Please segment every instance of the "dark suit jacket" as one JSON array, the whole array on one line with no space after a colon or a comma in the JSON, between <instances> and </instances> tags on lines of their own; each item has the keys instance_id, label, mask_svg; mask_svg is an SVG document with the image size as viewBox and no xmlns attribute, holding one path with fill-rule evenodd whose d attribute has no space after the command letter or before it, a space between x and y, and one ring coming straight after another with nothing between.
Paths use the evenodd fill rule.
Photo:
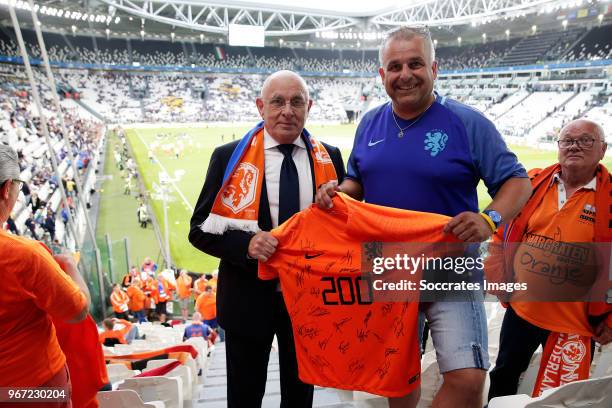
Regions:
<instances>
[{"instance_id":1,"label":"dark suit jacket","mask_svg":"<svg viewBox=\"0 0 612 408\"><path fill-rule=\"evenodd\" d=\"M269 338L275 324L270 317L275 306L275 294L278 281L262 281L257 278L257 261L247 258L248 245L253 234L244 231L230 230L221 235L205 233L201 231L200 226L208 217L219 189L221 188L223 175L228 162L239 141L238 140L216 148L212 154L203 188L198 199L191 221L189 240L196 248L210 255L220 258L217 292L217 316L219 323L224 329L243 336L262 338ZM258 224L261 230L268 231L272 229L272 225L266 186L265 177L261 193ZM340 183L343 179L345 174L343 161L339 149L323 143L331 158ZM312 159L309 154L313 184L315 183ZM313 198L316 187L313 185Z\"/></svg>"}]
</instances>

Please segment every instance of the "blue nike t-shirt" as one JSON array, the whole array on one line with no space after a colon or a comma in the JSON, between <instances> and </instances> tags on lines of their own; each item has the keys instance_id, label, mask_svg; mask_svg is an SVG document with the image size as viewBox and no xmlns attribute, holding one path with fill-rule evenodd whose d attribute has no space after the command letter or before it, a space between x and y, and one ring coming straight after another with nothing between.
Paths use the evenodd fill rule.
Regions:
<instances>
[{"instance_id":1,"label":"blue nike t-shirt","mask_svg":"<svg viewBox=\"0 0 612 408\"><path fill-rule=\"evenodd\" d=\"M493 123L476 110L460 102L436 95L436 100L422 116L412 121L407 121L395 116L398 124L394 121L390 102L373 109L365 114L357 129L353 147L348 163L347 177L360 183L363 188L365 202L403 209L443 214L452 217L464 211L478 212L477 185L482 178L492 198L507 179L513 177L527 177L526 171L506 145ZM403 137L399 137L398 125L405 129Z\"/></svg>"}]
</instances>

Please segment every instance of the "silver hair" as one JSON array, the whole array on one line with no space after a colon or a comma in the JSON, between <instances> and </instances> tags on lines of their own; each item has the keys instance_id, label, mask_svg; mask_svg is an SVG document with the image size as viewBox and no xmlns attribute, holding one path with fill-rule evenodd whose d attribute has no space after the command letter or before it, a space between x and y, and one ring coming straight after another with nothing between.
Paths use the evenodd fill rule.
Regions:
<instances>
[{"instance_id":1,"label":"silver hair","mask_svg":"<svg viewBox=\"0 0 612 408\"><path fill-rule=\"evenodd\" d=\"M429 50L430 62L435 61L435 49L428 26L402 26L391 32L388 35L383 41L379 49L379 61L381 68L383 65L383 54L389 42L393 40L404 40L409 41L416 37L422 38L426 43L427 47Z\"/></svg>"},{"instance_id":2,"label":"silver hair","mask_svg":"<svg viewBox=\"0 0 612 408\"><path fill-rule=\"evenodd\" d=\"M15 179L19 177L20 172L17 153L9 146L0 143L0 184L1 184L10 179Z\"/></svg>"}]
</instances>

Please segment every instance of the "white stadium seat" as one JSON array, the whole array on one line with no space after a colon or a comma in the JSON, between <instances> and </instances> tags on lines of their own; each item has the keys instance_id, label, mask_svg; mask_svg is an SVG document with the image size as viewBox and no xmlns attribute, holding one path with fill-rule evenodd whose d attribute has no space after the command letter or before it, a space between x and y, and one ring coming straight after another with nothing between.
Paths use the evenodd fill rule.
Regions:
<instances>
[{"instance_id":1,"label":"white stadium seat","mask_svg":"<svg viewBox=\"0 0 612 408\"><path fill-rule=\"evenodd\" d=\"M166 408L165 404L161 401L152 401L145 403L135 391L126 389L127 390L122 390L98 392L97 397L100 408Z\"/></svg>"},{"instance_id":2,"label":"white stadium seat","mask_svg":"<svg viewBox=\"0 0 612 408\"><path fill-rule=\"evenodd\" d=\"M129 378L119 385L118 390L129 389L136 391L140 396L144 402L157 401L163 401L166 408L183 408L183 395L182 390L183 386L181 377L171 377L173 378L155 376L153 377Z\"/></svg>"},{"instance_id":3,"label":"white stadium seat","mask_svg":"<svg viewBox=\"0 0 612 408\"><path fill-rule=\"evenodd\" d=\"M541 397L533 398L523 394L494 398L489 403L488 408L547 408L580 407L607 408L612 406L612 376L607 377L591 379L569 383L557 388L545 391Z\"/></svg>"}]
</instances>

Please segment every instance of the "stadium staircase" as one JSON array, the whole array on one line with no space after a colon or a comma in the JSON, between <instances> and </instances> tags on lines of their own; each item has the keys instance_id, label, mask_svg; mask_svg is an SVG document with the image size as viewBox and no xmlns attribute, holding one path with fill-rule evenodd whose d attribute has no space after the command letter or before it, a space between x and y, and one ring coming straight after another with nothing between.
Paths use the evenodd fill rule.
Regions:
<instances>
[{"instance_id":1,"label":"stadium staircase","mask_svg":"<svg viewBox=\"0 0 612 408\"><path fill-rule=\"evenodd\" d=\"M561 31L554 31L552 32L545 32L525 37L517 43L515 47L507 53L501 61L500 66L512 66L533 64L543 59L549 50L567 36L569 32Z\"/></svg>"},{"instance_id":2,"label":"stadium staircase","mask_svg":"<svg viewBox=\"0 0 612 408\"><path fill-rule=\"evenodd\" d=\"M84 102L80 99L75 99L74 101L80 106L92 115L101 121L106 123L107 119L102 115L92 108L86 103Z\"/></svg>"},{"instance_id":3,"label":"stadium staircase","mask_svg":"<svg viewBox=\"0 0 612 408\"><path fill-rule=\"evenodd\" d=\"M526 99L531 95L531 93L527 93L524 97L519 100L498 116L497 115L496 120L498 120L512 110L517 106L519 105ZM508 97L507 95L506 98Z\"/></svg>"},{"instance_id":4,"label":"stadium staircase","mask_svg":"<svg viewBox=\"0 0 612 408\"><path fill-rule=\"evenodd\" d=\"M561 52L557 55L552 56L559 60L564 60L570 56L575 47L581 43L589 34L592 31L588 30L584 30L581 34L576 37L575 41L574 41L567 47Z\"/></svg>"},{"instance_id":5,"label":"stadium staircase","mask_svg":"<svg viewBox=\"0 0 612 408\"><path fill-rule=\"evenodd\" d=\"M226 391L227 382L226 377L225 343L217 343L211 355L205 381L193 403L193 408L227 408ZM315 386L313 408L372 408L387 407L387 399L363 393L324 388ZM263 400L262 407L279 407L281 398L279 376L279 365L278 352L273 348L270 355L265 395Z\"/></svg>"},{"instance_id":6,"label":"stadium staircase","mask_svg":"<svg viewBox=\"0 0 612 408\"><path fill-rule=\"evenodd\" d=\"M250 61L252 65L253 66L255 67L256 65L255 58L252 52L249 47L246 47L247 52L249 56Z\"/></svg>"},{"instance_id":7,"label":"stadium staircase","mask_svg":"<svg viewBox=\"0 0 612 408\"><path fill-rule=\"evenodd\" d=\"M580 93L576 92L572 95L561 104L557 106L555 110L544 117L540 119L540 120L533 124L527 133L531 131L531 130L535 128L550 117L555 113L562 110L568 103L579 95L579 94Z\"/></svg>"},{"instance_id":8,"label":"stadium staircase","mask_svg":"<svg viewBox=\"0 0 612 408\"><path fill-rule=\"evenodd\" d=\"M73 60L79 60L80 55L79 54L75 48L72 43L64 33L60 33L62 38L69 48L71 52Z\"/></svg>"}]
</instances>

